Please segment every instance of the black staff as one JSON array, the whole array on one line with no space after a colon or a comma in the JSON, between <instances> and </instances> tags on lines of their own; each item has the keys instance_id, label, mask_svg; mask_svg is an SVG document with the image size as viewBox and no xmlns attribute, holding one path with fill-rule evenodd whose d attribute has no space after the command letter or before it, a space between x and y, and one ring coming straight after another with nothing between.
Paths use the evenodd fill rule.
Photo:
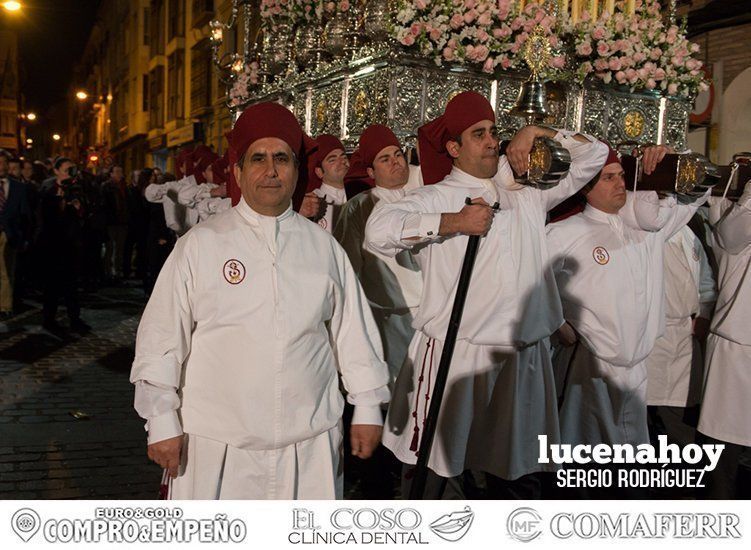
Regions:
<instances>
[{"instance_id":1,"label":"black staff","mask_svg":"<svg viewBox=\"0 0 751 550\"><path fill-rule=\"evenodd\" d=\"M418 458L410 490L409 499L422 499L427 477L427 466L431 451L438 418L458 332L460 326L467 294L480 241L480 235L473 235L469 237L450 319L431 397L431 401L427 417L424 423L418 454ZM465 204L472 205L471 199L466 197ZM496 212L499 208L497 201L492 207Z\"/></svg>"}]
</instances>

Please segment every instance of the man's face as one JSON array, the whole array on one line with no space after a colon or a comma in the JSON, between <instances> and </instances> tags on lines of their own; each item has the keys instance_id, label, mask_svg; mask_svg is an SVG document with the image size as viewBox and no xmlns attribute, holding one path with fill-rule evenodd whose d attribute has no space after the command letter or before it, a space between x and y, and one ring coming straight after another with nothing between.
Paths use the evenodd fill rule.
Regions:
<instances>
[{"instance_id":1,"label":"man's face","mask_svg":"<svg viewBox=\"0 0 751 550\"><path fill-rule=\"evenodd\" d=\"M74 166L74 163L70 161L65 161L56 169L54 169L54 173L58 181L63 181L70 178L69 172L68 172L70 168Z\"/></svg>"},{"instance_id":2,"label":"man's face","mask_svg":"<svg viewBox=\"0 0 751 550\"><path fill-rule=\"evenodd\" d=\"M248 148L243 159L242 166L234 165L234 173L244 199L252 209L263 215L276 216L284 212L289 205L296 186L298 175L298 169L297 160L288 144L279 138L262 138L252 143Z\"/></svg>"},{"instance_id":3,"label":"man's face","mask_svg":"<svg viewBox=\"0 0 751 550\"><path fill-rule=\"evenodd\" d=\"M587 202L592 206L606 213L616 214L625 204L626 200L625 174L622 166L618 163L612 163L605 166L602 170L599 178L595 185L586 195Z\"/></svg>"},{"instance_id":4,"label":"man's face","mask_svg":"<svg viewBox=\"0 0 751 550\"><path fill-rule=\"evenodd\" d=\"M0 154L0 177L4 177L8 175L9 165L8 160L4 155Z\"/></svg>"},{"instance_id":5,"label":"man's face","mask_svg":"<svg viewBox=\"0 0 751 550\"><path fill-rule=\"evenodd\" d=\"M203 173L204 179L205 177L206 182L210 183L214 183L213 172L213 168L211 164L209 164L206 168Z\"/></svg>"},{"instance_id":6,"label":"man's face","mask_svg":"<svg viewBox=\"0 0 751 550\"><path fill-rule=\"evenodd\" d=\"M458 168L471 175L478 178L491 178L497 173L499 154L499 140L497 126L491 120L484 120L473 125L462 132L459 141L448 141L447 146L448 153L453 157Z\"/></svg>"},{"instance_id":7,"label":"man's face","mask_svg":"<svg viewBox=\"0 0 751 550\"><path fill-rule=\"evenodd\" d=\"M336 149L328 154L323 160L320 167L315 168L316 175L323 180L327 184L340 186L344 184L344 179L350 166L349 161L344 150L340 149Z\"/></svg>"},{"instance_id":8,"label":"man's face","mask_svg":"<svg viewBox=\"0 0 751 550\"><path fill-rule=\"evenodd\" d=\"M372 167L367 168L368 175L373 178L377 186L389 189L397 189L403 187L407 183L409 176L409 170L406 159L402 151L399 147L392 145L384 148L375 156Z\"/></svg>"},{"instance_id":9,"label":"man's face","mask_svg":"<svg viewBox=\"0 0 751 550\"><path fill-rule=\"evenodd\" d=\"M22 177L27 180L31 180L33 173L33 166L32 162L24 161L23 166L21 172Z\"/></svg>"},{"instance_id":10,"label":"man's face","mask_svg":"<svg viewBox=\"0 0 751 550\"><path fill-rule=\"evenodd\" d=\"M9 175L17 179L21 178L21 163L18 161L11 161L9 164Z\"/></svg>"},{"instance_id":11,"label":"man's face","mask_svg":"<svg viewBox=\"0 0 751 550\"><path fill-rule=\"evenodd\" d=\"M110 176L112 180L118 183L124 180L124 175L123 170L121 166L116 166L112 168L111 174Z\"/></svg>"}]
</instances>

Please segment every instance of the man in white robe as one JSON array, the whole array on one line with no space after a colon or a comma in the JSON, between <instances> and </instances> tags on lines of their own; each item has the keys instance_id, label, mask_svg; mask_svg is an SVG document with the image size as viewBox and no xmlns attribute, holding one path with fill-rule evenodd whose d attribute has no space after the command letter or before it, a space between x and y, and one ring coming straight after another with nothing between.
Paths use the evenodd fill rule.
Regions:
<instances>
[{"instance_id":1,"label":"man in white robe","mask_svg":"<svg viewBox=\"0 0 751 550\"><path fill-rule=\"evenodd\" d=\"M184 148L177 156L175 161L178 179L160 184L156 183L148 185L144 192L144 196L149 202L163 205L166 225L180 237L198 222L198 214L197 210L186 207L178 202L178 195L182 188L196 186L195 179L192 174L193 168L192 149Z\"/></svg>"},{"instance_id":2,"label":"man in white robe","mask_svg":"<svg viewBox=\"0 0 751 550\"><path fill-rule=\"evenodd\" d=\"M441 353L469 235L482 235L461 323L428 466L430 470L426 498L439 498L449 485L448 480L468 470L486 471L490 496L532 498L540 495L540 480L533 473L554 470L555 466L538 464L538 435L545 434L551 443L560 441L554 382L546 340L562 322L560 304L545 245L544 226L547 211L583 186L599 171L608 151L603 143L574 133L530 126L519 131L507 149L507 154L499 159L499 144L494 112L487 99L474 92L462 92L448 103L444 115L420 129L420 157L425 186L412 191L399 201L378 203L367 222L365 244L376 253L393 256L411 248L423 272L423 292L414 325L416 332L396 382L384 432L384 444L406 465L414 464ZM570 150L573 159L570 174L555 188L544 191L514 184L512 171L525 174L534 139L540 135L555 138ZM501 205L497 213L490 208L496 201ZM473 205L464 205L467 198L473 199Z\"/></svg>"},{"instance_id":3,"label":"man in white robe","mask_svg":"<svg viewBox=\"0 0 751 550\"><path fill-rule=\"evenodd\" d=\"M366 459L378 445L382 429L380 405L389 399L388 372L381 353L379 336L360 286L343 249L331 236L291 210L291 199L298 183L299 165L313 146L290 111L275 103L261 103L245 109L229 136L230 160L243 197L238 206L199 225L180 239L161 271L139 327L131 381L136 385L135 408L147 422L150 457L173 476L171 497L193 499L329 499L342 497L341 452L342 435L340 424L344 401L339 388L339 373L355 411L350 434L352 453Z\"/></svg>"},{"instance_id":4,"label":"man in white robe","mask_svg":"<svg viewBox=\"0 0 751 550\"><path fill-rule=\"evenodd\" d=\"M342 205L346 204L347 198L344 180L350 165L344 146L338 138L329 134L321 134L316 140L318 147L317 151L310 158L308 169L311 183L318 186L311 192L325 202L326 209L316 221L324 229L330 233L334 231Z\"/></svg>"},{"instance_id":5,"label":"man in white robe","mask_svg":"<svg viewBox=\"0 0 751 550\"><path fill-rule=\"evenodd\" d=\"M717 303L707 343L706 378L698 428L701 433L726 445L717 468L711 475L711 482L705 496L726 499L735 497L737 489L736 480L739 457L744 447L751 447L751 429L749 400L751 400L751 288L751 180L746 185L742 196L735 205L726 199L714 200L710 210L710 222L714 225L719 266Z\"/></svg>"},{"instance_id":6,"label":"man in white robe","mask_svg":"<svg viewBox=\"0 0 751 550\"><path fill-rule=\"evenodd\" d=\"M655 193L636 193L633 199L646 202L646 207L636 206L636 217L653 207L665 218L650 224L659 226L658 231L647 231L633 227L618 214L627 201L624 173L616 154L612 150L598 178L585 188L587 204L583 212L547 227L547 242L566 320L557 333L559 345L555 352L554 365L563 382L560 416L562 442L568 444L648 443L647 414L647 375L645 359L652 350L655 340L664 330L663 251L665 242L686 224L704 198L687 205L680 205L673 199L659 204ZM668 150L663 147L651 148L646 157L659 160ZM655 168L646 162L645 169L648 173Z\"/></svg>"},{"instance_id":7,"label":"man in white robe","mask_svg":"<svg viewBox=\"0 0 751 550\"><path fill-rule=\"evenodd\" d=\"M379 329L384 348L384 355L390 371L391 383L395 380L406 356L408 347L414 333L412 321L417 311L422 290L422 277L417 263L409 250L402 251L395 256L384 255L364 247L365 229L368 219L378 202L392 203L404 197L410 172L399 141L390 129L382 125L371 125L360 136L357 157L376 186L360 193L347 202L340 215L334 235L346 251L362 285Z\"/></svg>"},{"instance_id":8,"label":"man in white robe","mask_svg":"<svg viewBox=\"0 0 751 550\"><path fill-rule=\"evenodd\" d=\"M664 252L665 324L664 333L656 339L652 350L646 361L648 378L647 389L647 400L652 437L661 434L667 434L672 442L684 445L694 443L697 407L700 401L703 383L703 361L702 344L706 338L716 298L716 286L708 259L700 240L688 226L684 227L667 241Z\"/></svg>"}]
</instances>

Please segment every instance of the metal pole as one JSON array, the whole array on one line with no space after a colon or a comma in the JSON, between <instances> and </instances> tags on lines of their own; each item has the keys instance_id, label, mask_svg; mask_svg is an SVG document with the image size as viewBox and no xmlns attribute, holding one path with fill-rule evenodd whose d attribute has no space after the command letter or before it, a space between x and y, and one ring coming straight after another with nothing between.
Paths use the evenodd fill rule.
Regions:
<instances>
[{"instance_id":1,"label":"metal pole","mask_svg":"<svg viewBox=\"0 0 751 550\"><path fill-rule=\"evenodd\" d=\"M423 496L427 477L428 463L447 379L465 303L480 240L480 236L473 235L469 237L451 314L437 372L428 413L422 432L422 436L419 447L417 464L410 488L409 499L414 500L421 500ZM497 211L500 205L496 203L492 208ZM472 204L468 197L465 202L468 205Z\"/></svg>"}]
</instances>

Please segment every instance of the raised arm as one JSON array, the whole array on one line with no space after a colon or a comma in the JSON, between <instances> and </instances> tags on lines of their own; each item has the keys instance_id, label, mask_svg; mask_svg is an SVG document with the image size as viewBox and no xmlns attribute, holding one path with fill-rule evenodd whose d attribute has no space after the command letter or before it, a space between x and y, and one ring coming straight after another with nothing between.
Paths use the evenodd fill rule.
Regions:
<instances>
[{"instance_id":1,"label":"raised arm","mask_svg":"<svg viewBox=\"0 0 751 550\"><path fill-rule=\"evenodd\" d=\"M720 246L725 250L731 254L737 254L743 251L751 242L751 179L745 186L743 194L736 205L729 208L717 223L715 231Z\"/></svg>"}]
</instances>

